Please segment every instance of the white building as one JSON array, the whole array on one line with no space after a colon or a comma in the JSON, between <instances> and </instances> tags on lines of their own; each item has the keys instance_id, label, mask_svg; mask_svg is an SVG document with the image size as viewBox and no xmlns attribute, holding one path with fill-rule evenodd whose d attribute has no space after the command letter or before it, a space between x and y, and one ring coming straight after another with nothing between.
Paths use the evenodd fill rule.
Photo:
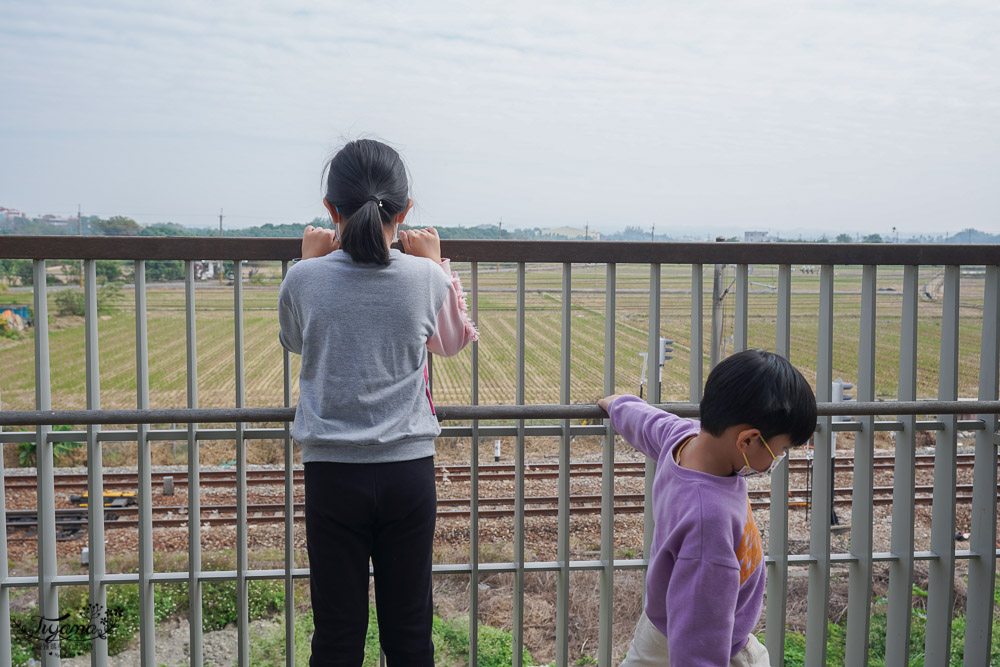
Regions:
<instances>
[{"instance_id":1,"label":"white building","mask_svg":"<svg viewBox=\"0 0 1000 667\"><path fill-rule=\"evenodd\" d=\"M770 242L773 240L766 231L746 231L744 234L744 241L748 243L755 243Z\"/></svg>"}]
</instances>

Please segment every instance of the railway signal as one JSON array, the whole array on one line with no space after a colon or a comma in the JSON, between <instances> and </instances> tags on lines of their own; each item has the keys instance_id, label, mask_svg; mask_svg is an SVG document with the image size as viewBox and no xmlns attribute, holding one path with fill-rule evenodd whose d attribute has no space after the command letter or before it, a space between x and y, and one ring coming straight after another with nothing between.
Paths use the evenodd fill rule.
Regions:
<instances>
[{"instance_id":1,"label":"railway signal","mask_svg":"<svg viewBox=\"0 0 1000 667\"><path fill-rule=\"evenodd\" d=\"M674 348L672 347L675 341L664 337L660 337L658 348L658 374L659 382L662 383L662 372L665 362L673 359ZM643 387L647 384L648 352L643 352L638 354L642 359L640 378L639 397L643 398Z\"/></svg>"},{"instance_id":2,"label":"railway signal","mask_svg":"<svg viewBox=\"0 0 1000 667\"><path fill-rule=\"evenodd\" d=\"M842 380L839 376L832 384L831 402L838 403L853 399L853 395L845 392L845 390L853 389L853 384ZM837 432L832 430L831 437L831 489L835 488L835 469L837 445ZM830 519L830 526L836 526L840 523L835 511L831 494ZM853 418L849 416L833 416L831 422L851 422Z\"/></svg>"}]
</instances>

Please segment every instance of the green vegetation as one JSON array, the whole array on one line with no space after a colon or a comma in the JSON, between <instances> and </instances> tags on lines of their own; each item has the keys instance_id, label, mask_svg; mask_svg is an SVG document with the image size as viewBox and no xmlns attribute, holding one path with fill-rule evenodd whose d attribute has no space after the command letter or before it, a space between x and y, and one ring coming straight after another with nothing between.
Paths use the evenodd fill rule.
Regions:
<instances>
[{"instance_id":1,"label":"green vegetation","mask_svg":"<svg viewBox=\"0 0 1000 667\"><path fill-rule=\"evenodd\" d=\"M131 644L139 631L139 591L137 583L107 586L107 633L109 655L117 655ZM228 581L203 584L203 632L221 629L237 621L236 602L236 581ZM26 665L31 657L38 658L39 643L31 631L38 625L38 607L27 611L12 614L12 641L14 652L14 665ZM280 581L249 582L248 595L250 620L269 617L284 607L284 584ZM187 582L171 584L156 584L154 595L154 613L156 622L161 623L176 616L187 616L189 603ZM60 616L69 614L62 626L77 625L85 627L91 623L89 593L86 587L70 587L61 590L59 598ZM80 640L86 633L75 633L71 640L60 642L60 657L71 657L89 652L89 641Z\"/></svg>"},{"instance_id":2,"label":"green vegetation","mask_svg":"<svg viewBox=\"0 0 1000 667\"><path fill-rule=\"evenodd\" d=\"M433 620L432 638L435 648L435 664L453 667L463 667L468 664L468 627L465 618L445 620L435 616ZM282 667L285 663L284 615L279 615L274 619L278 622L262 635L253 637L250 649L251 663L263 667ZM477 667L509 667L512 663L512 637L509 633L490 626L479 625L479 653ZM307 666L311 653L310 642L314 627L311 609L295 616L295 666ZM369 607L369 621L365 644L363 667L377 667L379 660L378 622L374 607ZM523 655L525 665L534 664L530 653L525 649Z\"/></svg>"},{"instance_id":3,"label":"green vegetation","mask_svg":"<svg viewBox=\"0 0 1000 667\"><path fill-rule=\"evenodd\" d=\"M34 442L23 442L18 444L19 464L22 467L30 467L36 465L37 455L37 444ZM53 442L53 456L56 463L58 463L60 457L70 454L85 444L81 442ZM54 425L51 430L62 432L75 430L73 426L65 425Z\"/></svg>"},{"instance_id":4,"label":"green vegetation","mask_svg":"<svg viewBox=\"0 0 1000 667\"><path fill-rule=\"evenodd\" d=\"M84 316L86 311L85 295L82 289L68 288L57 291L54 297L57 315L65 316ZM125 299L120 284L116 282L108 282L99 288L97 292L97 309L99 315L109 315L117 312L120 303Z\"/></svg>"},{"instance_id":5,"label":"green vegetation","mask_svg":"<svg viewBox=\"0 0 1000 667\"><path fill-rule=\"evenodd\" d=\"M886 617L883 611L872 616L869 637L869 666L874 667L884 667L886 646ZM926 619L919 609L915 608L911 623L910 637L908 654L910 667L924 667L924 649L926 633ZM846 623L842 625L828 623L828 636L826 652L826 664L831 667L845 665ZM785 666L790 667L805 667L805 635L789 631L786 635L785 646ZM951 650L949 664L954 667L961 667L963 663L965 634L965 615L959 615L952 620L951 635ZM990 660L990 665L1000 665L1000 625L994 624L992 632ZM763 643L764 639L763 633L757 636Z\"/></svg>"}]
</instances>

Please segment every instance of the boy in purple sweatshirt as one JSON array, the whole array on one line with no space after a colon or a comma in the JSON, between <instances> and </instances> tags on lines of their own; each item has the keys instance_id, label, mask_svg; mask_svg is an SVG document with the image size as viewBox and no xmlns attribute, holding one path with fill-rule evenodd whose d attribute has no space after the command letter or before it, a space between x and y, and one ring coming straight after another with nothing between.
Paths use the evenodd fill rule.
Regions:
<instances>
[{"instance_id":1,"label":"boy in purple sweatshirt","mask_svg":"<svg viewBox=\"0 0 1000 667\"><path fill-rule=\"evenodd\" d=\"M598 401L610 416L612 425L634 448L658 462L651 495L655 525L647 574L645 607L622 667L653 665L698 666L768 666L768 652L752 633L760 616L766 581L761 539L750 508L745 477L769 474L792 447L805 443L815 430L817 412L814 393L802 375L784 358L762 350L747 350L723 360L709 375L700 406L701 421L683 419L649 405L633 395L612 395Z\"/></svg>"}]
</instances>

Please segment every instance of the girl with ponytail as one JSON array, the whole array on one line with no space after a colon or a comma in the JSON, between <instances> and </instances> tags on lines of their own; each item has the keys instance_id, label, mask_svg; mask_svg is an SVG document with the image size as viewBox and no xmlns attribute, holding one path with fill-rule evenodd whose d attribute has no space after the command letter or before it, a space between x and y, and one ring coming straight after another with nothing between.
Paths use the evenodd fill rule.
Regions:
<instances>
[{"instance_id":1,"label":"girl with ponytail","mask_svg":"<svg viewBox=\"0 0 1000 667\"><path fill-rule=\"evenodd\" d=\"M373 566L380 643L389 665L433 665L431 569L436 503L433 457L435 437L440 433L427 380L427 353L454 356L479 335L467 316L463 290L447 259L441 259L438 235L434 228L397 232L412 206L405 166L395 149L374 140L356 140L345 145L329 162L324 203L332 218L332 230L308 226L303 237L302 259L288 270L279 295L280 344L302 357L298 401L291 436L301 447L305 473L307 543L314 622L311 665L362 665L368 618L369 558ZM398 235L405 253L390 247Z\"/></svg>"}]
</instances>

